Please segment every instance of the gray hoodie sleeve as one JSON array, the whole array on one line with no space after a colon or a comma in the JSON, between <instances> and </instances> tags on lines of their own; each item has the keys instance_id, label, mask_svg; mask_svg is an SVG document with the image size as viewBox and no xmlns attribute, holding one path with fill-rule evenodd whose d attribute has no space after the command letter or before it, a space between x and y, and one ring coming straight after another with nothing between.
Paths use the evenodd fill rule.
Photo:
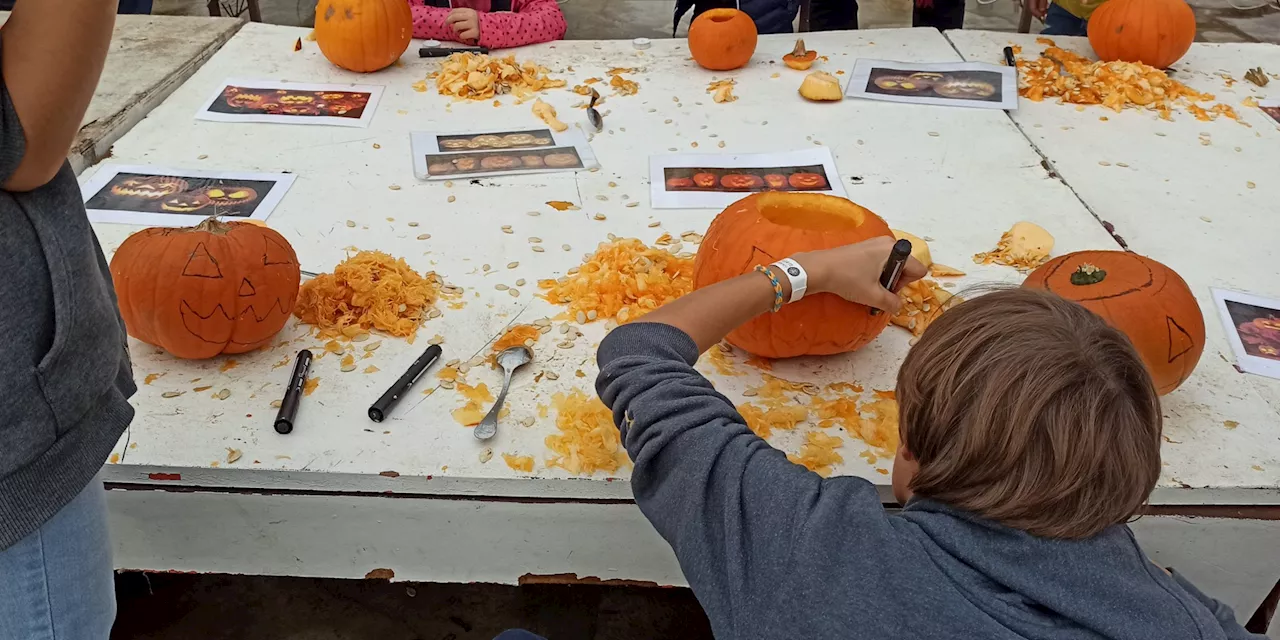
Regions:
<instances>
[{"instance_id":1,"label":"gray hoodie sleeve","mask_svg":"<svg viewBox=\"0 0 1280 640\"><path fill-rule=\"evenodd\" d=\"M1228 640L1265 640L1265 636L1251 633L1238 623L1234 611L1227 605L1203 593L1181 574L1171 570L1170 572L1176 583L1192 596L1201 602L1219 622Z\"/></svg>"},{"instance_id":2,"label":"gray hoodie sleeve","mask_svg":"<svg viewBox=\"0 0 1280 640\"><path fill-rule=\"evenodd\" d=\"M665 324L639 322L618 327L601 344L598 355L600 374L596 384L599 397L610 407L634 466L631 484L638 507L673 548L684 572L708 615L717 637L744 637L751 634L738 627L741 620L765 610L780 586L795 578L795 549L808 547L824 533L806 529L811 515L839 511L849 520L844 535L854 536L862 514L866 516L864 533L872 537L888 534L887 518L873 485L859 478L824 479L794 463L749 430L731 402L693 368L699 354L693 341L684 332Z\"/></svg>"}]
</instances>

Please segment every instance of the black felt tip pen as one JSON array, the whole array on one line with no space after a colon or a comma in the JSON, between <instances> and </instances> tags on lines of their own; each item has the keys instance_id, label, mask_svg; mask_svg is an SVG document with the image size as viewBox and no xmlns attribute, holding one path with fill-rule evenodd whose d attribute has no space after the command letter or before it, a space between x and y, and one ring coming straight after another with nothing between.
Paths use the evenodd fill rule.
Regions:
<instances>
[{"instance_id":1,"label":"black felt tip pen","mask_svg":"<svg viewBox=\"0 0 1280 640\"><path fill-rule=\"evenodd\" d=\"M1012 46L1007 46L1003 48L1003 52L1006 63L1009 67L1016 69L1016 61Z\"/></svg>"},{"instance_id":2,"label":"black felt tip pen","mask_svg":"<svg viewBox=\"0 0 1280 640\"><path fill-rule=\"evenodd\" d=\"M381 422L403 395L407 393L420 376L440 357L442 350L439 345L432 345L410 365L409 369L368 409L368 415L373 422Z\"/></svg>"},{"instance_id":3,"label":"black felt tip pen","mask_svg":"<svg viewBox=\"0 0 1280 640\"><path fill-rule=\"evenodd\" d=\"M308 350L304 349L298 352L285 394L282 400L274 425L275 430L281 434L289 434L293 429L293 425L301 399L312 359L312 353Z\"/></svg>"},{"instance_id":4,"label":"black felt tip pen","mask_svg":"<svg viewBox=\"0 0 1280 640\"><path fill-rule=\"evenodd\" d=\"M879 280L881 286L891 291L895 290L906 263L911 254L912 246L909 240L899 239L895 243L887 260ZM870 313L874 316L879 314L881 310L873 308Z\"/></svg>"}]
</instances>

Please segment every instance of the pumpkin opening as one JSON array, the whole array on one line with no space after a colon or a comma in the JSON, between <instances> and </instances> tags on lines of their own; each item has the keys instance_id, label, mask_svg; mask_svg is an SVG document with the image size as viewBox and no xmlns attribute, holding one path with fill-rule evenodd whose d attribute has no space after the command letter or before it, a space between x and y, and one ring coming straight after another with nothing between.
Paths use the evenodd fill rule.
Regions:
<instances>
[{"instance_id":1,"label":"pumpkin opening","mask_svg":"<svg viewBox=\"0 0 1280 640\"><path fill-rule=\"evenodd\" d=\"M708 10L708 19L713 22L721 23L730 21L737 15L735 10L720 9L716 10Z\"/></svg>"},{"instance_id":2,"label":"pumpkin opening","mask_svg":"<svg viewBox=\"0 0 1280 640\"><path fill-rule=\"evenodd\" d=\"M762 193L759 197L758 205L761 216L772 223L783 226L812 231L850 231L859 228L866 220L866 210L850 201L842 198L805 194Z\"/></svg>"}]
</instances>

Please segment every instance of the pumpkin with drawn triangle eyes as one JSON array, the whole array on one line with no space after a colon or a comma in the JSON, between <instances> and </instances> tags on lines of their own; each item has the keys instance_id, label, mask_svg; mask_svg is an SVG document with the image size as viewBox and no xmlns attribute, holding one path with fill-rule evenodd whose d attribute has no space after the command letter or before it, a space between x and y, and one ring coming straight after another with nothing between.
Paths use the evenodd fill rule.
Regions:
<instances>
[{"instance_id":1,"label":"pumpkin with drawn triangle eyes","mask_svg":"<svg viewBox=\"0 0 1280 640\"><path fill-rule=\"evenodd\" d=\"M766 174L763 179L768 188L776 190L785 189L788 185L788 181L786 176L779 174Z\"/></svg>"},{"instance_id":2,"label":"pumpkin with drawn triangle eyes","mask_svg":"<svg viewBox=\"0 0 1280 640\"><path fill-rule=\"evenodd\" d=\"M132 235L123 242L112 257L110 268L122 318L130 336L185 359L205 359L221 354L244 353L271 344L272 339L288 321L297 299L300 283L300 267L294 250L280 233L261 225L238 222L222 222L210 217L197 226L186 228L149 228Z\"/></svg>"}]
</instances>

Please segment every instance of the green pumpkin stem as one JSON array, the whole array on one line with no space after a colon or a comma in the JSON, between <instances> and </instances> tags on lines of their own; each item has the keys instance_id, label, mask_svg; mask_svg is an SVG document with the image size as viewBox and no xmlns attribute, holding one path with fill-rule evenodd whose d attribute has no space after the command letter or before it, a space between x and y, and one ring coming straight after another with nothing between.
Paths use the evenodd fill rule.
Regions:
<instances>
[{"instance_id":1,"label":"green pumpkin stem","mask_svg":"<svg viewBox=\"0 0 1280 640\"><path fill-rule=\"evenodd\" d=\"M1071 274L1070 279L1071 284L1078 286L1082 286L1096 284L1102 282L1107 275L1106 271L1088 263L1083 263Z\"/></svg>"}]
</instances>

